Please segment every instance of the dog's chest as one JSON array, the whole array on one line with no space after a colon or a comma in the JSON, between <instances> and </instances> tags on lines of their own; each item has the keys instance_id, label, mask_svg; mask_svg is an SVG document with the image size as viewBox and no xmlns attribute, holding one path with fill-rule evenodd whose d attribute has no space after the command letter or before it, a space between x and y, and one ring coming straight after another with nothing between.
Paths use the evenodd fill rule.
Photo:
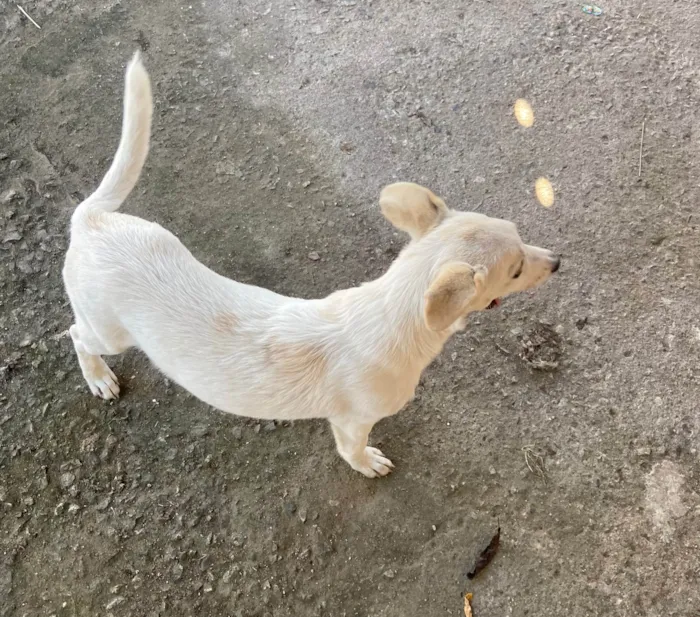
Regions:
<instances>
[{"instance_id":1,"label":"dog's chest","mask_svg":"<svg viewBox=\"0 0 700 617\"><path fill-rule=\"evenodd\" d=\"M401 409L414 397L415 391L420 379L420 369L410 367L397 369L376 366L366 369L365 376L367 389L370 393L375 406L382 416L395 414Z\"/></svg>"}]
</instances>

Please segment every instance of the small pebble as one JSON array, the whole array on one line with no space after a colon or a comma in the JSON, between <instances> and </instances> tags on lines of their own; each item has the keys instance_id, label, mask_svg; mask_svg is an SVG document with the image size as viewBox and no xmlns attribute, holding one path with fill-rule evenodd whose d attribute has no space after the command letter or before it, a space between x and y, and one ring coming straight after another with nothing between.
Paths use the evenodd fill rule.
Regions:
<instances>
[{"instance_id":1,"label":"small pebble","mask_svg":"<svg viewBox=\"0 0 700 617\"><path fill-rule=\"evenodd\" d=\"M46 467L43 467L37 476L36 483L39 490L43 490L48 487L49 482L48 481L47 471Z\"/></svg>"},{"instance_id":2,"label":"small pebble","mask_svg":"<svg viewBox=\"0 0 700 617\"><path fill-rule=\"evenodd\" d=\"M22 239L22 235L18 232L16 231L12 231L5 235L3 239L3 243L16 242L21 240Z\"/></svg>"},{"instance_id":3,"label":"small pebble","mask_svg":"<svg viewBox=\"0 0 700 617\"><path fill-rule=\"evenodd\" d=\"M62 488L66 489L73 485L75 479L75 475L70 472L66 472L60 475L60 484Z\"/></svg>"},{"instance_id":4,"label":"small pebble","mask_svg":"<svg viewBox=\"0 0 700 617\"><path fill-rule=\"evenodd\" d=\"M318 252L314 251L313 251L308 254L308 258L313 261L318 261L320 260L320 256Z\"/></svg>"},{"instance_id":5,"label":"small pebble","mask_svg":"<svg viewBox=\"0 0 700 617\"><path fill-rule=\"evenodd\" d=\"M195 426L191 431L192 435L196 437L202 437L207 435L209 431L209 427L202 425L198 425L200 426Z\"/></svg>"},{"instance_id":6,"label":"small pebble","mask_svg":"<svg viewBox=\"0 0 700 617\"><path fill-rule=\"evenodd\" d=\"M18 196L18 193L13 189L9 189L5 192L4 192L0 198L0 202L4 203L2 204L7 204Z\"/></svg>"}]
</instances>

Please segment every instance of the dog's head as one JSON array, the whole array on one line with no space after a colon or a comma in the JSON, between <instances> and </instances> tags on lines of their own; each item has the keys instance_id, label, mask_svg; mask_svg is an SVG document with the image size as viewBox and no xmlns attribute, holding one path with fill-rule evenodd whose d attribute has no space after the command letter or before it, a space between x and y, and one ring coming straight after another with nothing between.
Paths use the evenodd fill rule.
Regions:
<instances>
[{"instance_id":1,"label":"dog's head","mask_svg":"<svg viewBox=\"0 0 700 617\"><path fill-rule=\"evenodd\" d=\"M380 196L380 206L383 214L393 225L412 236L412 253L434 264L434 273L425 294L424 315L427 326L433 331L444 331L471 312L496 307L503 297L516 292L532 289L544 283L559 267L561 259L549 250L522 243L514 223L480 214L456 211L448 208L442 200L424 187L410 183L395 183L384 188Z\"/></svg>"}]
</instances>

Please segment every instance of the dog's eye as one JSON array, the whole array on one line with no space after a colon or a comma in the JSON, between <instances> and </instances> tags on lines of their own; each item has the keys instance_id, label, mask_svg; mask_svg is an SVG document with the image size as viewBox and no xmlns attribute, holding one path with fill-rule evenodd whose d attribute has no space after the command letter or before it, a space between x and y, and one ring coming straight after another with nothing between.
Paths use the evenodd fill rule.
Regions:
<instances>
[{"instance_id":1,"label":"dog's eye","mask_svg":"<svg viewBox=\"0 0 700 617\"><path fill-rule=\"evenodd\" d=\"M515 272L512 276L513 279L518 279L521 275L523 271L524 267L524 260L519 261L519 266Z\"/></svg>"}]
</instances>

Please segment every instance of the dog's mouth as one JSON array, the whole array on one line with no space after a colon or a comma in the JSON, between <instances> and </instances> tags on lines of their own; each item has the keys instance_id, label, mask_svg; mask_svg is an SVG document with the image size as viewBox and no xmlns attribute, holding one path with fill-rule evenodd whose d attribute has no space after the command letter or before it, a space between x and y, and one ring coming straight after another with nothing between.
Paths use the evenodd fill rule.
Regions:
<instances>
[{"instance_id":1,"label":"dog's mouth","mask_svg":"<svg viewBox=\"0 0 700 617\"><path fill-rule=\"evenodd\" d=\"M499 306L500 306L501 302L500 298L494 298L491 302L486 308L486 310L488 310L493 309Z\"/></svg>"}]
</instances>

